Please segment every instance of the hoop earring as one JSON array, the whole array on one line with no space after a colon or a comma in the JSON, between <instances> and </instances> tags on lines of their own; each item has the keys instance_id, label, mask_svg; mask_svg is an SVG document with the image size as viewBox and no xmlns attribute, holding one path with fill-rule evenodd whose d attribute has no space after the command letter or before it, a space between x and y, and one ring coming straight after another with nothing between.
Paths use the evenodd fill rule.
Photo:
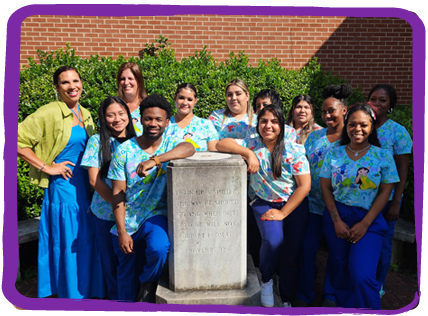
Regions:
<instances>
[{"instance_id":1,"label":"hoop earring","mask_svg":"<svg viewBox=\"0 0 428 316\"><path fill-rule=\"evenodd\" d=\"M84 90L86 89L82 89L82 90L84 94L82 97L81 95L81 99L85 99L87 95L86 91Z\"/></svg>"},{"instance_id":2,"label":"hoop earring","mask_svg":"<svg viewBox=\"0 0 428 316\"><path fill-rule=\"evenodd\" d=\"M60 100L57 90L54 90L55 94L55 98L57 102L58 101Z\"/></svg>"},{"instance_id":3,"label":"hoop earring","mask_svg":"<svg viewBox=\"0 0 428 316\"><path fill-rule=\"evenodd\" d=\"M390 108L388 111L389 115L390 114L393 112L393 108Z\"/></svg>"}]
</instances>

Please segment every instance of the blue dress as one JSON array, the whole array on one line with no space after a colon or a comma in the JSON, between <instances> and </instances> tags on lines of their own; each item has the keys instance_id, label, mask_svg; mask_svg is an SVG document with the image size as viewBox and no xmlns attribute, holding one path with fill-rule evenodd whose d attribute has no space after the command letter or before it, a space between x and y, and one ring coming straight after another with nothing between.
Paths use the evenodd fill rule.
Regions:
<instances>
[{"instance_id":1,"label":"blue dress","mask_svg":"<svg viewBox=\"0 0 428 316\"><path fill-rule=\"evenodd\" d=\"M38 271L38 297L45 297L56 293L61 298L89 298L96 297L103 298L105 294L100 255L96 243L95 230L91 213L89 209L92 195L90 190L87 170L80 168L80 164L88 137L83 127L77 125L72 128L71 136L65 148L55 159L55 163L66 161L72 162L76 166L68 165L73 173L73 177L67 181L60 175L50 177L49 187L45 189L39 228Z\"/></svg>"}]
</instances>

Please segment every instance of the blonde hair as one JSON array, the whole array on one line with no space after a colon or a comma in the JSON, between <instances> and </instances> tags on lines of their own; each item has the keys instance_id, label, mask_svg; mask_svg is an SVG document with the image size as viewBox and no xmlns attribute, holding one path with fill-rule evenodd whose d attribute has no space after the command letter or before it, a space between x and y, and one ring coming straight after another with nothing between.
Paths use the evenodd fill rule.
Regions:
<instances>
[{"instance_id":1,"label":"blonde hair","mask_svg":"<svg viewBox=\"0 0 428 316\"><path fill-rule=\"evenodd\" d=\"M242 89L248 96L247 107L247 113L249 121L249 125L251 129L252 125L253 117L253 110L249 103L250 97L250 96L247 84L241 79L237 78L230 81L227 85L225 89L225 93L227 96L227 91L230 86L235 85ZM226 108L225 110L223 119L222 124L223 125L226 118L228 116L232 114L226 103Z\"/></svg>"},{"instance_id":2,"label":"blonde hair","mask_svg":"<svg viewBox=\"0 0 428 316\"><path fill-rule=\"evenodd\" d=\"M117 74L117 85L118 93L120 98L124 99L123 91L122 91L120 83L122 74L124 70L129 69L130 69L136 80L138 85L138 93L141 100L144 100L147 96L147 94L144 83L144 80L140 66L138 64L131 62L126 62L119 67Z\"/></svg>"}]
</instances>

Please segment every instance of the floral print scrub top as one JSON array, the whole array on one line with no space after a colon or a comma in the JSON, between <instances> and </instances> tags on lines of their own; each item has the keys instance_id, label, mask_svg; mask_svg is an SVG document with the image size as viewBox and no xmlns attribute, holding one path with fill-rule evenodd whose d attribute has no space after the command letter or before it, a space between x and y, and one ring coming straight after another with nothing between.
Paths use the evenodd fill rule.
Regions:
<instances>
[{"instance_id":1,"label":"floral print scrub top","mask_svg":"<svg viewBox=\"0 0 428 316\"><path fill-rule=\"evenodd\" d=\"M280 178L275 178L272 171L271 164L271 154L264 144L261 136L253 138L248 138L241 140L237 139L236 142L243 147L250 148L255 154L259 162L259 171L250 175L250 187L256 196L266 201L273 202L286 202L297 187L294 177L296 175L302 175L310 173L308 162L305 155L305 151L302 145L291 142L284 142L282 173Z\"/></svg>"},{"instance_id":2,"label":"floral print scrub top","mask_svg":"<svg viewBox=\"0 0 428 316\"><path fill-rule=\"evenodd\" d=\"M297 138L295 129L287 125L284 125L284 140L286 141L293 142L297 142ZM252 126L247 132L245 138L254 138L258 136L257 128L256 126Z\"/></svg>"},{"instance_id":3,"label":"floral print scrub top","mask_svg":"<svg viewBox=\"0 0 428 316\"><path fill-rule=\"evenodd\" d=\"M100 144L100 135L96 134L89 139L81 162L81 167L85 168L90 167L101 168L102 162L99 158ZM95 191L92 200L90 208L94 215L101 219L111 221L115 221L114 215L112 209L112 205L106 201L101 197L97 191ZM110 144L112 153L114 153L115 149L121 144L111 136L110 140ZM112 188L110 179L106 178L102 180L111 188Z\"/></svg>"},{"instance_id":4,"label":"floral print scrub top","mask_svg":"<svg viewBox=\"0 0 428 316\"><path fill-rule=\"evenodd\" d=\"M325 157L331 147L341 146L339 144L340 140L330 143L327 137L327 128L323 128L323 129L312 132L308 137L305 143L306 154L310 165L311 179L311 190L308 196L310 212L315 214L322 215L325 206L322 194L319 174Z\"/></svg>"},{"instance_id":5,"label":"floral print scrub top","mask_svg":"<svg viewBox=\"0 0 428 316\"><path fill-rule=\"evenodd\" d=\"M194 116L190 124L186 127L184 129L180 128L176 122L174 117L171 118L170 122L166 131L165 137L171 137L176 138L179 142L185 141L191 143L195 147L196 151L208 151L208 142L218 140L219 136L217 131L214 126L210 120L204 119Z\"/></svg>"},{"instance_id":6,"label":"floral print scrub top","mask_svg":"<svg viewBox=\"0 0 428 316\"><path fill-rule=\"evenodd\" d=\"M240 139L244 139L249 128L257 125L257 115L253 113L252 123L250 127L249 119L248 115L247 115L239 121L231 116L226 117L223 123L225 109L221 109L213 111L209 117L209 120L212 122L219 134L219 139L229 138Z\"/></svg>"},{"instance_id":7,"label":"floral print scrub top","mask_svg":"<svg viewBox=\"0 0 428 316\"><path fill-rule=\"evenodd\" d=\"M143 223L149 218L158 215L167 216L167 196L166 185L167 181L166 170L168 162L162 163L162 168L151 168L147 177L139 177L136 172L139 163L149 159L154 155L160 155L173 149L179 142L171 138L162 137L162 142L158 149L152 154L147 154L138 144L136 138L131 139L118 146L113 156L108 174L108 179L126 181L126 206L125 225L127 233L131 235L136 232ZM117 235L117 228L115 224L111 229L111 233Z\"/></svg>"},{"instance_id":8,"label":"floral print scrub top","mask_svg":"<svg viewBox=\"0 0 428 316\"><path fill-rule=\"evenodd\" d=\"M383 149L388 149L394 157L396 155L411 154L412 152L412 140L409 134L405 128L401 125L390 119L388 119L384 124L377 129L378 138ZM394 188L389 199L392 200L394 193Z\"/></svg>"},{"instance_id":9,"label":"floral print scrub top","mask_svg":"<svg viewBox=\"0 0 428 316\"><path fill-rule=\"evenodd\" d=\"M313 132L318 130L323 129L323 127L315 123L314 125L314 129ZM301 135L302 129L298 129L300 130L296 131L297 140L295 141L298 141Z\"/></svg>"}]
</instances>

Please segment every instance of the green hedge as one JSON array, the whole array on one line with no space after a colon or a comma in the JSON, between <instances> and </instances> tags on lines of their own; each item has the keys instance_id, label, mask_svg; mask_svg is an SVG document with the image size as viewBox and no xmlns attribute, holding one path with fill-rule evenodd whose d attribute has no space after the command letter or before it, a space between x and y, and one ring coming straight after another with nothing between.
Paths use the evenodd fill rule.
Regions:
<instances>
[{"instance_id":1,"label":"green hedge","mask_svg":"<svg viewBox=\"0 0 428 316\"><path fill-rule=\"evenodd\" d=\"M52 75L59 66L66 65L73 66L80 72L87 95L80 103L90 111L96 123L99 103L110 95L117 95L115 78L119 66L128 60L139 64L143 72L147 93L161 93L174 105L173 96L177 85L183 82L189 82L195 85L198 90L198 103L194 110L196 115L206 119L213 110L225 107L225 86L232 79L241 78L248 84L251 97L262 89L269 88L277 91L284 103L284 112L288 112L293 98L299 94L310 94L316 101L316 120L321 126L320 109L323 100L321 93L326 85L346 83L344 79L323 70L316 58L310 60L307 66L299 70L286 70L280 66L280 61L274 58L267 61L260 60L256 67L249 65L249 57L243 51L237 54L231 53L229 59L219 64L205 47L190 57L177 61L174 50L170 48L166 38L160 36L158 48L153 44L147 46L142 57L125 59L121 56L116 59L109 57L92 56L88 58L81 58L75 55L75 51L69 47L52 52L38 51L38 63L29 58L29 66L20 72L19 122L43 105L55 100L55 91L52 81ZM18 160L18 214L19 220L39 214L42 197L42 191L28 183L28 169ZM358 87L350 98L349 104L365 100Z\"/></svg>"}]
</instances>

